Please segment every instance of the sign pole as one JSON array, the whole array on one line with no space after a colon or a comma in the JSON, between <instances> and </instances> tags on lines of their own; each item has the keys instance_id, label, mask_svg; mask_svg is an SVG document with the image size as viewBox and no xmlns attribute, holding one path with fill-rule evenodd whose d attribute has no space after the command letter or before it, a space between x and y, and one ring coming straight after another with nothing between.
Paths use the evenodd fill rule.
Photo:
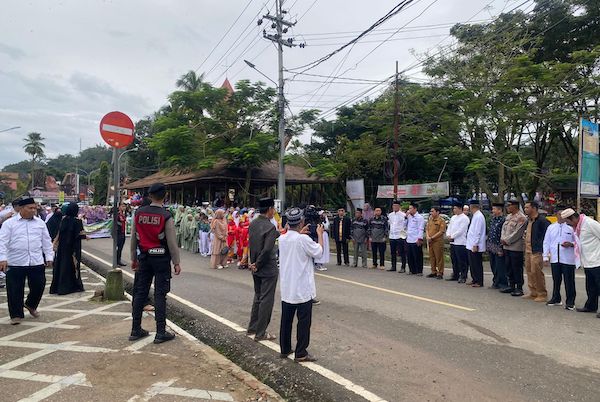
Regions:
<instances>
[{"instance_id":1,"label":"sign pole","mask_svg":"<svg viewBox=\"0 0 600 402\"><path fill-rule=\"evenodd\" d=\"M113 231L112 229L113 237L113 256L112 265L113 269L117 269L118 265L117 250L118 252L118 225L119 203L119 181L120 183L118 149L119 148L113 147L113 181L114 185L113 206Z\"/></svg>"}]
</instances>

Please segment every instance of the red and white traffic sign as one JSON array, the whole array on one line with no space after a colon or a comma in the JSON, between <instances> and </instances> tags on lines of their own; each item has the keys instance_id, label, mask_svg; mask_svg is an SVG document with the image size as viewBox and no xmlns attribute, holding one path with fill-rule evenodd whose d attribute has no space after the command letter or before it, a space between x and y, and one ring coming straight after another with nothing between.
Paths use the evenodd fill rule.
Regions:
<instances>
[{"instance_id":1,"label":"red and white traffic sign","mask_svg":"<svg viewBox=\"0 0 600 402\"><path fill-rule=\"evenodd\" d=\"M133 142L134 138L134 124L130 118L125 114L117 111L113 111L105 115L100 122L100 133L105 142L110 146L117 148L125 148Z\"/></svg>"}]
</instances>

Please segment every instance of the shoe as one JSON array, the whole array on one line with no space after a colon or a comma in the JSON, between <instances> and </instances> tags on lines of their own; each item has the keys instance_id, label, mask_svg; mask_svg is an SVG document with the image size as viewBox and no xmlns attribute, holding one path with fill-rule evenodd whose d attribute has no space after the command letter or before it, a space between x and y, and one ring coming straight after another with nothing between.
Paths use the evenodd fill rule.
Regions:
<instances>
[{"instance_id":1,"label":"shoe","mask_svg":"<svg viewBox=\"0 0 600 402\"><path fill-rule=\"evenodd\" d=\"M442 275L439 275L435 277L437 278L435 279L439 280L443 280L444 279Z\"/></svg>"},{"instance_id":2,"label":"shoe","mask_svg":"<svg viewBox=\"0 0 600 402\"><path fill-rule=\"evenodd\" d=\"M217 268L217 270L221 270L225 268L224 267L223 265L218 265Z\"/></svg>"},{"instance_id":3,"label":"shoe","mask_svg":"<svg viewBox=\"0 0 600 402\"><path fill-rule=\"evenodd\" d=\"M406 274L409 275L416 275L412 273L413 272L407 271Z\"/></svg>"},{"instance_id":4,"label":"shoe","mask_svg":"<svg viewBox=\"0 0 600 402\"><path fill-rule=\"evenodd\" d=\"M377 269L379 267L376 265L374 265L369 268L373 269Z\"/></svg>"},{"instance_id":5,"label":"shoe","mask_svg":"<svg viewBox=\"0 0 600 402\"><path fill-rule=\"evenodd\" d=\"M306 356L298 358L297 356L294 360L294 361L298 363L307 362L314 362L318 360L312 356L308 354Z\"/></svg>"},{"instance_id":6,"label":"shoe","mask_svg":"<svg viewBox=\"0 0 600 402\"><path fill-rule=\"evenodd\" d=\"M341 263L337 263L336 266L341 266L342 264Z\"/></svg>"},{"instance_id":7,"label":"shoe","mask_svg":"<svg viewBox=\"0 0 600 402\"><path fill-rule=\"evenodd\" d=\"M447 278L444 280L449 281L457 281L460 279L453 277L449 277L451 278Z\"/></svg>"},{"instance_id":8,"label":"shoe","mask_svg":"<svg viewBox=\"0 0 600 402\"><path fill-rule=\"evenodd\" d=\"M547 301L547 297L543 296L539 296L534 299L535 302L542 302L546 303Z\"/></svg>"},{"instance_id":9,"label":"shoe","mask_svg":"<svg viewBox=\"0 0 600 402\"><path fill-rule=\"evenodd\" d=\"M256 332L254 331L248 330L246 333L247 336L252 336L256 334Z\"/></svg>"},{"instance_id":10,"label":"shoe","mask_svg":"<svg viewBox=\"0 0 600 402\"><path fill-rule=\"evenodd\" d=\"M521 289L516 289L511 292L511 296L516 297L524 296L522 295L524 294L523 291Z\"/></svg>"},{"instance_id":11,"label":"shoe","mask_svg":"<svg viewBox=\"0 0 600 402\"><path fill-rule=\"evenodd\" d=\"M403 268L398 272L403 273L405 273L406 272L405 268Z\"/></svg>"},{"instance_id":12,"label":"shoe","mask_svg":"<svg viewBox=\"0 0 600 402\"><path fill-rule=\"evenodd\" d=\"M136 330L132 330L131 334L128 339L130 341L135 341L145 337L149 336L149 332L143 329L144 328L140 328Z\"/></svg>"},{"instance_id":13,"label":"shoe","mask_svg":"<svg viewBox=\"0 0 600 402\"><path fill-rule=\"evenodd\" d=\"M595 316L598 318L600 318L600 313Z\"/></svg>"},{"instance_id":14,"label":"shoe","mask_svg":"<svg viewBox=\"0 0 600 402\"><path fill-rule=\"evenodd\" d=\"M435 278L437 275L433 273L429 274L425 277L430 278Z\"/></svg>"},{"instance_id":15,"label":"shoe","mask_svg":"<svg viewBox=\"0 0 600 402\"><path fill-rule=\"evenodd\" d=\"M24 305L24 308L28 310L28 311L32 317L37 318L40 316L39 312L35 309L33 309L29 307L26 305Z\"/></svg>"},{"instance_id":16,"label":"shoe","mask_svg":"<svg viewBox=\"0 0 600 402\"><path fill-rule=\"evenodd\" d=\"M317 299L312 299L312 304L315 305L319 305L322 303Z\"/></svg>"},{"instance_id":17,"label":"shoe","mask_svg":"<svg viewBox=\"0 0 600 402\"><path fill-rule=\"evenodd\" d=\"M500 289L498 285L492 285L487 288L489 289L496 290Z\"/></svg>"},{"instance_id":18,"label":"shoe","mask_svg":"<svg viewBox=\"0 0 600 402\"><path fill-rule=\"evenodd\" d=\"M551 300L546 303L547 306L562 306L562 302L560 301Z\"/></svg>"},{"instance_id":19,"label":"shoe","mask_svg":"<svg viewBox=\"0 0 600 402\"><path fill-rule=\"evenodd\" d=\"M320 271L326 271L329 269L327 267L323 266L322 265Z\"/></svg>"},{"instance_id":20,"label":"shoe","mask_svg":"<svg viewBox=\"0 0 600 402\"><path fill-rule=\"evenodd\" d=\"M596 313L596 311L588 309L584 307L582 308L576 308L577 313L578 312L585 313Z\"/></svg>"},{"instance_id":21,"label":"shoe","mask_svg":"<svg viewBox=\"0 0 600 402\"><path fill-rule=\"evenodd\" d=\"M380 268L378 269L382 270L386 270L385 266L383 265L382 265L378 267Z\"/></svg>"},{"instance_id":22,"label":"shoe","mask_svg":"<svg viewBox=\"0 0 600 402\"><path fill-rule=\"evenodd\" d=\"M511 287L507 287L505 288L499 289L499 292L502 293L507 294L512 293L516 290Z\"/></svg>"},{"instance_id":23,"label":"shoe","mask_svg":"<svg viewBox=\"0 0 600 402\"><path fill-rule=\"evenodd\" d=\"M22 318L18 317L15 317L10 319L10 324L13 325L17 325L21 323Z\"/></svg>"},{"instance_id":24,"label":"shoe","mask_svg":"<svg viewBox=\"0 0 600 402\"><path fill-rule=\"evenodd\" d=\"M279 357L283 359L285 359L289 357L289 356L295 352L291 351L287 353L280 353Z\"/></svg>"},{"instance_id":25,"label":"shoe","mask_svg":"<svg viewBox=\"0 0 600 402\"><path fill-rule=\"evenodd\" d=\"M355 265L352 265L352 267L357 268L359 266Z\"/></svg>"},{"instance_id":26,"label":"shoe","mask_svg":"<svg viewBox=\"0 0 600 402\"><path fill-rule=\"evenodd\" d=\"M343 264L346 266L347 266L351 265L348 263Z\"/></svg>"},{"instance_id":27,"label":"shoe","mask_svg":"<svg viewBox=\"0 0 600 402\"><path fill-rule=\"evenodd\" d=\"M484 287L480 284L478 283L474 283L470 286L474 288L479 288Z\"/></svg>"},{"instance_id":28,"label":"shoe","mask_svg":"<svg viewBox=\"0 0 600 402\"><path fill-rule=\"evenodd\" d=\"M266 333L264 336L260 337L255 337L254 340L258 342L261 341L273 341L277 339L277 337L276 336L269 333Z\"/></svg>"},{"instance_id":29,"label":"shoe","mask_svg":"<svg viewBox=\"0 0 600 402\"><path fill-rule=\"evenodd\" d=\"M385 271L392 272L396 272L396 269L392 268L390 268Z\"/></svg>"},{"instance_id":30,"label":"shoe","mask_svg":"<svg viewBox=\"0 0 600 402\"><path fill-rule=\"evenodd\" d=\"M155 344L160 344L174 339L175 338L175 334L167 332L163 332L165 333L159 334L157 333L153 342Z\"/></svg>"},{"instance_id":31,"label":"shoe","mask_svg":"<svg viewBox=\"0 0 600 402\"><path fill-rule=\"evenodd\" d=\"M127 266L127 264L123 262L118 262L118 263L117 265L121 267L123 267Z\"/></svg>"},{"instance_id":32,"label":"shoe","mask_svg":"<svg viewBox=\"0 0 600 402\"><path fill-rule=\"evenodd\" d=\"M466 283L466 280L461 278L456 281L460 284L462 284Z\"/></svg>"},{"instance_id":33,"label":"shoe","mask_svg":"<svg viewBox=\"0 0 600 402\"><path fill-rule=\"evenodd\" d=\"M568 305L564 307L566 308L565 309L570 311L574 311L575 309L575 307L573 306Z\"/></svg>"},{"instance_id":34,"label":"shoe","mask_svg":"<svg viewBox=\"0 0 600 402\"><path fill-rule=\"evenodd\" d=\"M532 295L532 294L529 294L521 296L523 299L530 299L532 300L536 298L537 297Z\"/></svg>"},{"instance_id":35,"label":"shoe","mask_svg":"<svg viewBox=\"0 0 600 402\"><path fill-rule=\"evenodd\" d=\"M470 286L474 284L476 282L470 281L465 284L468 286Z\"/></svg>"}]
</instances>

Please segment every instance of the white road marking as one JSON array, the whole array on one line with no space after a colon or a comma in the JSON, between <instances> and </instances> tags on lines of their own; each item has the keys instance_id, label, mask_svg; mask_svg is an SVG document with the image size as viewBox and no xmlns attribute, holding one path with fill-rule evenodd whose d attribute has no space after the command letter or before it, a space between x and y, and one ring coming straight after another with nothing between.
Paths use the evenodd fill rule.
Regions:
<instances>
[{"instance_id":1,"label":"white road marking","mask_svg":"<svg viewBox=\"0 0 600 402\"><path fill-rule=\"evenodd\" d=\"M79 385L87 382L85 374L79 372L70 376L64 377L58 382L52 384L40 390L26 398L21 399L19 402L37 402L47 398L55 394L63 389L68 387L72 385Z\"/></svg>"},{"instance_id":2,"label":"white road marking","mask_svg":"<svg viewBox=\"0 0 600 402\"><path fill-rule=\"evenodd\" d=\"M80 346L70 342L59 344L51 344L32 342L25 342L0 339L0 346L20 348L41 349L67 351L87 353L106 353L117 352L118 350L99 347L85 346Z\"/></svg>"},{"instance_id":3,"label":"white road marking","mask_svg":"<svg viewBox=\"0 0 600 402\"><path fill-rule=\"evenodd\" d=\"M177 377L169 380L155 383L145 391L144 395L142 396L137 395L129 399L128 402L147 401L158 395L169 395L189 398L222 401L230 402L234 401L230 394L223 392L203 390L201 389L189 389L178 387L171 387L171 385L177 381Z\"/></svg>"},{"instance_id":4,"label":"white road marking","mask_svg":"<svg viewBox=\"0 0 600 402\"><path fill-rule=\"evenodd\" d=\"M83 313L87 311L87 310L70 309L52 308L45 308L47 309L43 309L43 311L53 312L68 313ZM94 313L94 315L115 316L130 316L130 313L122 312L101 311L103 312L98 312Z\"/></svg>"},{"instance_id":5,"label":"white road marking","mask_svg":"<svg viewBox=\"0 0 600 402\"><path fill-rule=\"evenodd\" d=\"M370 402L387 402L373 393L345 378L315 363L302 363L308 368L339 384ZM225 325L238 332L246 332L245 328L203 308L195 304L172 293L168 296L183 304ZM107 266L112 267L111 263L85 250L82 250L83 253ZM279 351L278 345L269 341L259 342L273 350ZM132 278L135 276L124 270L123 273ZM130 401L137 400L132 398ZM90 272L94 272L92 269Z\"/></svg>"},{"instance_id":6,"label":"white road marking","mask_svg":"<svg viewBox=\"0 0 600 402\"><path fill-rule=\"evenodd\" d=\"M125 348L124 349L124 350L131 351L137 351L145 346L146 346L154 341L154 336L157 334L154 332L150 332L150 335L137 341L131 345Z\"/></svg>"},{"instance_id":7,"label":"white road marking","mask_svg":"<svg viewBox=\"0 0 600 402\"><path fill-rule=\"evenodd\" d=\"M79 329L80 327L79 325L57 324L52 326L53 328L60 329ZM23 326L30 326L34 327L36 326L47 325L47 323L30 321L21 321L20 325ZM2 317L4 318L0 318L0 324L8 325L12 325L10 323L10 318L8 317Z\"/></svg>"}]
</instances>

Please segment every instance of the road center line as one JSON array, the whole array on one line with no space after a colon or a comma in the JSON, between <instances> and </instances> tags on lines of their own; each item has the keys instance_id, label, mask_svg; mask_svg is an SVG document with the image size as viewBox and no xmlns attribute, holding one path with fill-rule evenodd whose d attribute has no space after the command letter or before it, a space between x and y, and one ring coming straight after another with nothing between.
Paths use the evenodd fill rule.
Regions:
<instances>
[{"instance_id":1,"label":"road center line","mask_svg":"<svg viewBox=\"0 0 600 402\"><path fill-rule=\"evenodd\" d=\"M299 363L309 369L340 385L370 402L386 402L385 399L381 398L373 393L330 370L315 363ZM246 331L244 328L197 305L170 292L169 296L197 311L208 316L238 332ZM83 249L82 253L112 268L111 263ZM465 309L469 311L475 311L466 307L456 306L456 308ZM132 278L135 276L124 270L123 273ZM265 345L273 350L273 345ZM92 273L93 271L91 268L89 268Z\"/></svg>"},{"instance_id":2,"label":"road center line","mask_svg":"<svg viewBox=\"0 0 600 402\"><path fill-rule=\"evenodd\" d=\"M419 296L401 292L366 284L362 283L329 275L319 273L315 273L316 276L318 276L338 281L379 291L396 295L414 299L444 306L457 309L471 312L475 311L475 309L441 301Z\"/></svg>"}]
</instances>

